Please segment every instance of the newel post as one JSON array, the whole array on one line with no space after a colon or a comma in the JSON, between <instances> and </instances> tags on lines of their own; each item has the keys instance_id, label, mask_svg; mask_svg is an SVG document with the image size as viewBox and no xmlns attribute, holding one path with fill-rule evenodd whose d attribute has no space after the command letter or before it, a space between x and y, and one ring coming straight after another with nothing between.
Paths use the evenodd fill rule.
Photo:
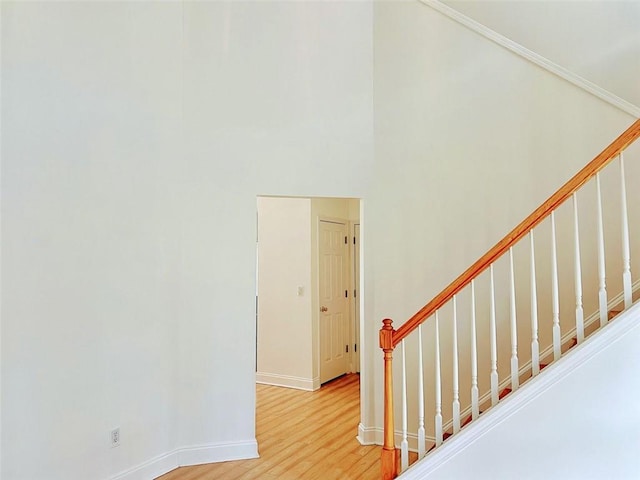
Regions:
<instances>
[{"instance_id":1,"label":"newel post","mask_svg":"<svg viewBox=\"0 0 640 480\"><path fill-rule=\"evenodd\" d=\"M393 335L394 331L391 319L383 319L383 326L380 331L380 347L384 353L384 440L381 458L381 464L382 480L391 480L397 477L397 455L395 447L395 437L393 398L392 357L394 348L393 343Z\"/></svg>"}]
</instances>

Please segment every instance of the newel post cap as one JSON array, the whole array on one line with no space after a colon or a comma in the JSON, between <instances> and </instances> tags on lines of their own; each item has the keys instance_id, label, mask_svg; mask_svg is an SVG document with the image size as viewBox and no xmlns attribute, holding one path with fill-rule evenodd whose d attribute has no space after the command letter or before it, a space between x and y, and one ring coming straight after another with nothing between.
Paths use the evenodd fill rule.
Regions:
<instances>
[{"instance_id":1,"label":"newel post cap","mask_svg":"<svg viewBox=\"0 0 640 480\"><path fill-rule=\"evenodd\" d=\"M392 326L393 321L390 319L383 319L383 326L380 331L380 348L386 351L392 351L394 347L393 346L393 334L395 331Z\"/></svg>"}]
</instances>

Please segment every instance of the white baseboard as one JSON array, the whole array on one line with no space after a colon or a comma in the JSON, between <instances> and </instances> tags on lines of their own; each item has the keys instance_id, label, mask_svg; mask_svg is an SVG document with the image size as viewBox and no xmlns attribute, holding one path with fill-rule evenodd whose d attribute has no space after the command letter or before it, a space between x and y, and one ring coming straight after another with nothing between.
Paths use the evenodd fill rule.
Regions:
<instances>
[{"instance_id":1,"label":"white baseboard","mask_svg":"<svg viewBox=\"0 0 640 480\"><path fill-rule=\"evenodd\" d=\"M361 424L359 424L357 438L361 445L369 446L370 445L383 445L384 433L383 428L373 427L365 427ZM407 432L407 438L410 451L417 452L418 441L416 433L411 433ZM402 432L396 429L394 437L396 448L399 448L402 441ZM435 438L427 435L425 437L427 444L431 443L435 443Z\"/></svg>"},{"instance_id":2,"label":"white baseboard","mask_svg":"<svg viewBox=\"0 0 640 480\"><path fill-rule=\"evenodd\" d=\"M247 441L213 444L178 449L178 460L180 466L186 466L227 461L259 458L257 442L256 440Z\"/></svg>"},{"instance_id":3,"label":"white baseboard","mask_svg":"<svg viewBox=\"0 0 640 480\"><path fill-rule=\"evenodd\" d=\"M256 383L277 386L291 388L308 391L314 391L320 388L320 382L319 378L308 378L274 374L272 373L256 372Z\"/></svg>"},{"instance_id":4,"label":"white baseboard","mask_svg":"<svg viewBox=\"0 0 640 480\"><path fill-rule=\"evenodd\" d=\"M361 422L358 427L358 434L357 439L361 445L369 446L372 445L382 445L383 436L383 432L382 428L374 427L365 427Z\"/></svg>"},{"instance_id":5,"label":"white baseboard","mask_svg":"<svg viewBox=\"0 0 640 480\"><path fill-rule=\"evenodd\" d=\"M110 480L146 480L153 479L179 467L177 450L153 458L139 465L111 477Z\"/></svg>"},{"instance_id":6,"label":"white baseboard","mask_svg":"<svg viewBox=\"0 0 640 480\"><path fill-rule=\"evenodd\" d=\"M235 460L258 458L257 440L253 439L245 441L213 444L179 448L171 452L153 458L137 466L120 473L110 478L110 480L150 480L182 466L189 466L207 463L214 463Z\"/></svg>"}]
</instances>

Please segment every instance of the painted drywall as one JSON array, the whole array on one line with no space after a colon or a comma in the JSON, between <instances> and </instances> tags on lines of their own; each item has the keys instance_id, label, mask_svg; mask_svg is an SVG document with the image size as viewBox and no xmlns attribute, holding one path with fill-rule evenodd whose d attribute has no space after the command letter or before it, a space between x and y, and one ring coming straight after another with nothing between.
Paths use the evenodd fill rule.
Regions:
<instances>
[{"instance_id":1,"label":"painted drywall","mask_svg":"<svg viewBox=\"0 0 640 480\"><path fill-rule=\"evenodd\" d=\"M1 375L2 475L3 480L114 478L151 478L175 466L254 455L256 195L361 197L363 314L362 432L376 434L381 426L381 363L376 334L382 317L407 318L631 122L630 118L416 3L353 2L65 3L2 2L2 163L1 167L2 237ZM109 430L121 426L122 445L109 447ZM374 158L374 83L376 102L376 153ZM58 442L60 430L70 441Z\"/></svg>"},{"instance_id":2,"label":"painted drywall","mask_svg":"<svg viewBox=\"0 0 640 480\"><path fill-rule=\"evenodd\" d=\"M180 219L184 206L175 200L172 179L178 176L182 154L179 123L182 83L179 70L181 28L174 18L182 13L177 3L156 6L103 4L2 4L2 280L2 479L56 479L105 478L176 448L177 341L181 311ZM120 426L121 446L111 449L109 431ZM247 427L241 436L250 441L252 434Z\"/></svg>"},{"instance_id":3,"label":"painted drywall","mask_svg":"<svg viewBox=\"0 0 640 480\"><path fill-rule=\"evenodd\" d=\"M499 33L635 105L640 107L640 89L636 80L640 75L640 32L637 27L640 20L640 3L632 1L599 1L579 2L561 1L551 2L529 1L478 1L444 0L444 3Z\"/></svg>"},{"instance_id":4,"label":"painted drywall","mask_svg":"<svg viewBox=\"0 0 640 480\"><path fill-rule=\"evenodd\" d=\"M380 441L379 428L382 424L381 353L375 348L381 318L393 318L396 328L463 271L634 121L631 117L471 31L419 2L374 2L374 55L375 166L370 193L364 200L365 318L368 368L374 371L373 383L366 383L366 401L376 403L366 409L360 437ZM443 351L443 416L451 418L451 311L449 306L441 324ZM433 321L425 328L427 412L427 431L433 432L434 378L431 361L434 353ZM498 329L499 371L503 379L507 374L510 355L508 317L500 312ZM479 380L481 392L487 392L489 379L488 316L484 311L479 353L481 367ZM470 360L467 347L460 354L461 402L469 403ZM462 345L469 345L468 312L458 311L464 320L459 339ZM486 275L477 293L487 303ZM508 292L502 264L499 283L502 293ZM416 412L417 394L410 392L411 412ZM545 317L544 337L550 338L549 317ZM410 431L415 432L418 419L410 417ZM411 355L416 350L415 339L407 346ZM523 355L527 353L529 343L522 343ZM396 362L396 379L401 376ZM467 296L458 299L468 305ZM400 381L395 382L398 398Z\"/></svg>"},{"instance_id":5,"label":"painted drywall","mask_svg":"<svg viewBox=\"0 0 640 480\"><path fill-rule=\"evenodd\" d=\"M406 477L432 480L465 478L490 479L599 479L603 478L636 479L640 474L640 460L637 454L640 443L640 410L637 404L637 396L640 392L640 380L637 374L637 366L640 361L640 309L637 304L633 309L614 321L596 341L603 343L593 350L587 341L562 363L544 373L544 379L558 377L558 381L550 384L540 391L532 384L526 395L531 399L522 406L515 397L511 403L505 402L497 416L501 416L501 422L494 422L488 417L482 429L469 430L468 434L476 437L474 442L463 445L446 455L437 452L416 468L407 472ZM502 416L501 411L511 412ZM602 337L610 339L606 344Z\"/></svg>"},{"instance_id":6,"label":"painted drywall","mask_svg":"<svg viewBox=\"0 0 640 480\"><path fill-rule=\"evenodd\" d=\"M372 161L372 11L370 3L217 2L213 3L46 3L2 2L2 425L2 478L7 480L113 478L148 479L176 466L255 455L255 339L256 195L271 194L363 197ZM121 446L110 448L108 431L121 427Z\"/></svg>"},{"instance_id":7,"label":"painted drywall","mask_svg":"<svg viewBox=\"0 0 640 480\"><path fill-rule=\"evenodd\" d=\"M313 295L311 288L311 266L312 248L310 223L311 199L258 197L258 308L257 331L257 382L312 390L314 386L312 347L311 299Z\"/></svg>"}]
</instances>

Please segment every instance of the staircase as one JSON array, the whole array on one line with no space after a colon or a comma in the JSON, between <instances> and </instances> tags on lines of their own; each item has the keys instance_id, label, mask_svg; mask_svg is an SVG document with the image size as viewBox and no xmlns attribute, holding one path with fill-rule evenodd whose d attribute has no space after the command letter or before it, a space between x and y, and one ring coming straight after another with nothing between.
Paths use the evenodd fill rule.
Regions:
<instances>
[{"instance_id":1,"label":"staircase","mask_svg":"<svg viewBox=\"0 0 640 480\"><path fill-rule=\"evenodd\" d=\"M541 371L581 345L589 337L596 337L599 331L639 299L640 282L632 283L631 258L640 258L640 225L629 220L640 219L640 200L634 187L627 193L627 185L638 185L640 177L640 153L630 147L640 135L639 119L482 257L395 331L391 319L385 319L380 334L380 345L384 355L384 442L381 460L382 480L393 479L410 467L410 458L424 464L448 439L464 436L469 426L505 399L517 396L522 385L535 383ZM394 389L393 374L401 379ZM401 358L393 365L393 353ZM396 430L396 417L401 428Z\"/></svg>"}]
</instances>

